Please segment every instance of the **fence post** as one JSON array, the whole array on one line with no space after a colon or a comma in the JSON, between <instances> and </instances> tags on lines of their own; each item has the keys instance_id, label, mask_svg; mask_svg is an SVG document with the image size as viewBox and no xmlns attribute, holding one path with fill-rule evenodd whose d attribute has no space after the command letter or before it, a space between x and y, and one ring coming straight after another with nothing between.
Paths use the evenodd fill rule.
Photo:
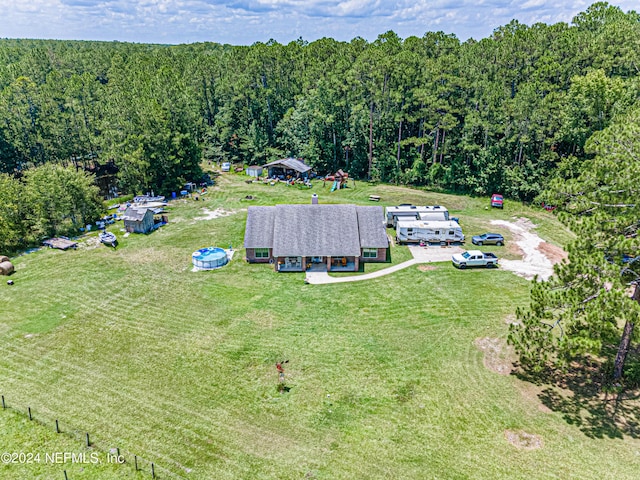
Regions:
<instances>
[{"instance_id":1,"label":"fence post","mask_svg":"<svg viewBox=\"0 0 640 480\"><path fill-rule=\"evenodd\" d=\"M32 408L28 407L28 414L30 422L32 420L32 416L31 409Z\"/></svg>"},{"instance_id":2,"label":"fence post","mask_svg":"<svg viewBox=\"0 0 640 480\"><path fill-rule=\"evenodd\" d=\"M152 478L154 479L156 478L155 473L154 463L151 463Z\"/></svg>"},{"instance_id":3,"label":"fence post","mask_svg":"<svg viewBox=\"0 0 640 480\"><path fill-rule=\"evenodd\" d=\"M137 457L138 456L134 455L135 471L137 472L138 470L138 466Z\"/></svg>"},{"instance_id":4,"label":"fence post","mask_svg":"<svg viewBox=\"0 0 640 480\"><path fill-rule=\"evenodd\" d=\"M65 480L68 480L68 478L66 470L64 470L64 476Z\"/></svg>"},{"instance_id":5,"label":"fence post","mask_svg":"<svg viewBox=\"0 0 640 480\"><path fill-rule=\"evenodd\" d=\"M56 418L55 422L56 426L56 433L60 433L58 420Z\"/></svg>"},{"instance_id":6,"label":"fence post","mask_svg":"<svg viewBox=\"0 0 640 480\"><path fill-rule=\"evenodd\" d=\"M3 394L2 396L2 406L3 410L6 409L5 398Z\"/></svg>"},{"instance_id":7,"label":"fence post","mask_svg":"<svg viewBox=\"0 0 640 480\"><path fill-rule=\"evenodd\" d=\"M90 441L89 433L86 433L86 445L88 449L91 446Z\"/></svg>"}]
</instances>

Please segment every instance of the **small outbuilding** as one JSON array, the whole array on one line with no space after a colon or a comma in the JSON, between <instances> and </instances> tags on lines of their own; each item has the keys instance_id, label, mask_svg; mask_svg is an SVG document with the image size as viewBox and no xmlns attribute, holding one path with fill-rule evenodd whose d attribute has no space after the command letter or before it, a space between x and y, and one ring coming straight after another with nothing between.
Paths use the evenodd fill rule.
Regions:
<instances>
[{"instance_id":1,"label":"small outbuilding","mask_svg":"<svg viewBox=\"0 0 640 480\"><path fill-rule=\"evenodd\" d=\"M293 158L287 158L268 163L262 166L267 169L269 178L277 178L281 180L285 180L289 178L298 178L307 179L311 171L311 167L307 165L301 160Z\"/></svg>"},{"instance_id":2,"label":"small outbuilding","mask_svg":"<svg viewBox=\"0 0 640 480\"><path fill-rule=\"evenodd\" d=\"M123 217L124 225L126 231L132 233L149 233L155 228L153 211L149 208L130 206L124 213Z\"/></svg>"},{"instance_id":3,"label":"small outbuilding","mask_svg":"<svg viewBox=\"0 0 640 480\"><path fill-rule=\"evenodd\" d=\"M249 166L246 170L246 174L249 176L255 177L259 177L262 175L263 171L263 166L254 165L253 166Z\"/></svg>"}]
</instances>

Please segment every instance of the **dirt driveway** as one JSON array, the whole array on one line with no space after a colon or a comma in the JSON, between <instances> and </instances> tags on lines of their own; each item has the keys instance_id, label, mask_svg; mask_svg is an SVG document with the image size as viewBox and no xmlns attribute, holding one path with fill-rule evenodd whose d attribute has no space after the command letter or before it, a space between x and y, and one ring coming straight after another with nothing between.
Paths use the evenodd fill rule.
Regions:
<instances>
[{"instance_id":1,"label":"dirt driveway","mask_svg":"<svg viewBox=\"0 0 640 480\"><path fill-rule=\"evenodd\" d=\"M553 266L561 261L562 259L567 258L567 254L560 248L546 242L535 233L530 231L536 226L529 220L525 218L521 218L514 222L510 222L501 220L492 220L491 224L503 227L509 229L514 235L514 241L523 253L523 260L514 260L500 259L499 263L502 268L528 279L533 279L536 274L542 280L548 280L553 274Z\"/></svg>"}]
</instances>

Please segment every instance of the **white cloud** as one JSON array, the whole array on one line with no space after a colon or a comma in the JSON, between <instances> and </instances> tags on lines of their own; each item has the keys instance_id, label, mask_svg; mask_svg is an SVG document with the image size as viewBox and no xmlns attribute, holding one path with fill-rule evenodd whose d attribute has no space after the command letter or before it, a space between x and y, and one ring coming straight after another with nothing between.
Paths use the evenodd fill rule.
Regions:
<instances>
[{"instance_id":1,"label":"white cloud","mask_svg":"<svg viewBox=\"0 0 640 480\"><path fill-rule=\"evenodd\" d=\"M301 37L310 41L326 36L347 41L357 36L372 40L387 30L393 30L403 38L413 35L422 36L425 32L439 30L455 34L461 39L487 37L496 28L515 18L524 24L568 22L578 13L585 10L590 3L583 0L527 0L523 1L509 0L197 0L31 0L23 2L0 0L0 9L3 13L0 25L0 37L114 40L141 42L183 43L206 41L237 44L248 44L273 38L283 44ZM637 8L637 0L620 0L617 4L625 11Z\"/></svg>"}]
</instances>

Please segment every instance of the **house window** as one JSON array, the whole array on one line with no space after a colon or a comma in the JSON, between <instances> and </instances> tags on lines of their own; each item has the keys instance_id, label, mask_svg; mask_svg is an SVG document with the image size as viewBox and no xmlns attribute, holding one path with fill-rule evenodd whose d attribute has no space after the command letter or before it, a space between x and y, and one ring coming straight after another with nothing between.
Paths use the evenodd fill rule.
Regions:
<instances>
[{"instance_id":1,"label":"house window","mask_svg":"<svg viewBox=\"0 0 640 480\"><path fill-rule=\"evenodd\" d=\"M378 254L378 252L376 248L363 248L363 258L377 258Z\"/></svg>"},{"instance_id":2,"label":"house window","mask_svg":"<svg viewBox=\"0 0 640 480\"><path fill-rule=\"evenodd\" d=\"M450 236L454 235L454 231L449 231L449 235L452 235Z\"/></svg>"},{"instance_id":3,"label":"house window","mask_svg":"<svg viewBox=\"0 0 640 480\"><path fill-rule=\"evenodd\" d=\"M433 233L435 233L435 235L440 235L440 231L437 230Z\"/></svg>"},{"instance_id":4,"label":"house window","mask_svg":"<svg viewBox=\"0 0 640 480\"><path fill-rule=\"evenodd\" d=\"M255 258L269 258L269 249L267 248L256 248L254 251Z\"/></svg>"}]
</instances>

